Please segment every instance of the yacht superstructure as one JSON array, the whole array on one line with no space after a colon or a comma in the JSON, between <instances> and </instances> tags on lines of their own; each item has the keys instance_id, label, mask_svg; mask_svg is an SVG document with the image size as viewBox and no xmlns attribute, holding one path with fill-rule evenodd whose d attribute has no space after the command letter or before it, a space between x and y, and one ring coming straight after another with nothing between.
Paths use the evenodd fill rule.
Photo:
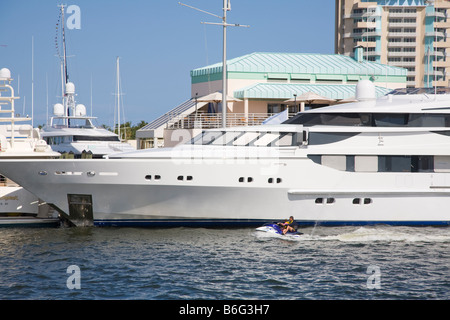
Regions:
<instances>
[{"instance_id":1,"label":"yacht superstructure","mask_svg":"<svg viewBox=\"0 0 450 320\"><path fill-rule=\"evenodd\" d=\"M401 89L376 100L371 81L361 81L356 87L358 102L310 110L300 113L283 124L208 130L184 144L172 148L148 149L111 155L107 159L93 160L84 159L66 160L9 160L0 163L7 175L61 210L77 225L93 224L100 226L164 226L259 225L268 221L283 219L292 215L299 224L347 225L364 224L423 225L450 225L450 214L447 209L450 203L450 95L447 90Z\"/></svg>"},{"instance_id":2,"label":"yacht superstructure","mask_svg":"<svg viewBox=\"0 0 450 320\"><path fill-rule=\"evenodd\" d=\"M93 158L101 158L106 155L119 152L133 151L136 149L128 143L120 141L118 135L104 128L94 125L95 117L88 116L84 105L75 103L75 86L71 81L65 84L65 93L63 103L55 104L53 110L54 115L50 120L50 124L41 129L41 137L56 151L62 153L72 153L75 158L80 158L87 154Z\"/></svg>"},{"instance_id":3,"label":"yacht superstructure","mask_svg":"<svg viewBox=\"0 0 450 320\"><path fill-rule=\"evenodd\" d=\"M4 67L0 72L0 159L8 159L19 158L24 159L51 158L60 157L59 153L55 152L41 139L38 129L34 129L29 123L32 118L24 117L17 117L14 104L17 97L15 96L14 89L11 85L12 79L10 70ZM58 214L52 212L48 206L37 197L14 182L1 176L0 177L0 226L7 226L42 225L46 226L59 224ZM0 174L2 173L0 165Z\"/></svg>"}]
</instances>

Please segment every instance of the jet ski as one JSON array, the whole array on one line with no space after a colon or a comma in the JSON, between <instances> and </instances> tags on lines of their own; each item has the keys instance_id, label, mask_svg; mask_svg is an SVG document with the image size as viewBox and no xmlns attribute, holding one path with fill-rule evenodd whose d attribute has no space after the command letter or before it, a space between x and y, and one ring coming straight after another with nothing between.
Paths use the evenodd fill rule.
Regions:
<instances>
[{"instance_id":1,"label":"jet ski","mask_svg":"<svg viewBox=\"0 0 450 320\"><path fill-rule=\"evenodd\" d=\"M276 223L267 223L260 227L256 228L257 231L266 232L266 233L275 235L275 236L295 238L300 237L303 233L297 231L293 232L286 232L286 234L283 234L283 228L279 225Z\"/></svg>"}]
</instances>

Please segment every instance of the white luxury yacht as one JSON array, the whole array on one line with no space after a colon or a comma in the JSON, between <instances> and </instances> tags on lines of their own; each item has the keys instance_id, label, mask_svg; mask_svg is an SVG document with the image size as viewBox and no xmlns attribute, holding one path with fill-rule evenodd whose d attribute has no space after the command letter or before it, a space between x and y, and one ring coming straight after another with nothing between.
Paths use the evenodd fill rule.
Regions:
<instances>
[{"instance_id":1,"label":"white luxury yacht","mask_svg":"<svg viewBox=\"0 0 450 320\"><path fill-rule=\"evenodd\" d=\"M53 150L65 154L72 154L76 158L80 158L88 155L93 158L101 158L106 155L119 152L135 151L136 149L126 142L121 142L118 135L101 127L94 125L93 121L95 117L87 116L85 105L79 104L75 105L75 85L71 82L65 83L65 92L62 104L60 103L54 105L53 111L54 115L50 120L50 124L41 129L41 136Z\"/></svg>"},{"instance_id":2,"label":"white luxury yacht","mask_svg":"<svg viewBox=\"0 0 450 320\"><path fill-rule=\"evenodd\" d=\"M293 216L299 224L344 225L384 224L403 225L450 225L450 95L447 89L400 89L376 100L373 83L365 79L356 86L357 102L310 110L298 114L282 124L207 130L187 143L172 148L148 149L113 155L106 159L94 160L83 159L67 160L4 160L0 164L5 174L56 207L77 225L122 226L249 226Z\"/></svg>"},{"instance_id":3,"label":"white luxury yacht","mask_svg":"<svg viewBox=\"0 0 450 320\"><path fill-rule=\"evenodd\" d=\"M18 158L23 159L50 158L60 157L59 153L55 152L40 138L38 129L34 129L29 123L32 118L25 118L17 117L15 113L14 101L19 98L15 96L13 87L10 84L12 80L10 70L3 68L0 73L0 159L14 159ZM0 227L7 226L52 226L59 225L58 213L54 211L47 205L41 201L34 195L12 181L0 175ZM0 165L0 174L2 173Z\"/></svg>"}]
</instances>

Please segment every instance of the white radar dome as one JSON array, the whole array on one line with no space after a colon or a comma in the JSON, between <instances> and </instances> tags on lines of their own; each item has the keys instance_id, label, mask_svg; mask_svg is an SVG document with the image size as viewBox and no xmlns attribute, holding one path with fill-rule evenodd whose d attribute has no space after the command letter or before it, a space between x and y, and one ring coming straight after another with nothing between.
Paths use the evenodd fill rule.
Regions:
<instances>
[{"instance_id":1,"label":"white radar dome","mask_svg":"<svg viewBox=\"0 0 450 320\"><path fill-rule=\"evenodd\" d=\"M75 92L75 85L71 82L67 82L65 88L66 95L67 94L74 94Z\"/></svg>"},{"instance_id":2,"label":"white radar dome","mask_svg":"<svg viewBox=\"0 0 450 320\"><path fill-rule=\"evenodd\" d=\"M86 114L86 108L83 104L79 104L77 105L76 106L75 111L75 115L78 116L85 116Z\"/></svg>"},{"instance_id":3,"label":"white radar dome","mask_svg":"<svg viewBox=\"0 0 450 320\"><path fill-rule=\"evenodd\" d=\"M358 101L376 100L376 95L375 86L372 81L368 80L360 80L357 85L356 88L355 96Z\"/></svg>"},{"instance_id":4,"label":"white radar dome","mask_svg":"<svg viewBox=\"0 0 450 320\"><path fill-rule=\"evenodd\" d=\"M64 114L64 106L62 104L58 103L53 106L53 112L55 116L63 116Z\"/></svg>"},{"instance_id":5,"label":"white radar dome","mask_svg":"<svg viewBox=\"0 0 450 320\"><path fill-rule=\"evenodd\" d=\"M1 70L0 68L0 79L4 80L9 79L11 78L11 74L10 70L6 68L2 68Z\"/></svg>"}]
</instances>

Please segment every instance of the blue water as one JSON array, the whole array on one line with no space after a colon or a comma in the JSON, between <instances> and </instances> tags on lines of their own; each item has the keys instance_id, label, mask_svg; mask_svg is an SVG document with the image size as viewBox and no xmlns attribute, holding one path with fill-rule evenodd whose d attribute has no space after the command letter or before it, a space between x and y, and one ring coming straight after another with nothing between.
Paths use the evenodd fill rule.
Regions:
<instances>
[{"instance_id":1,"label":"blue water","mask_svg":"<svg viewBox=\"0 0 450 320\"><path fill-rule=\"evenodd\" d=\"M161 300L198 299L202 300L253 299L269 300L314 299L450 299L450 228L376 226L372 227L311 227L302 229L304 236L300 239L276 238L257 232L253 228L233 229L174 228L167 229L113 228L0 229L0 299L55 299L59 300L86 299L142 299ZM74 266L79 271L68 270L69 266Z\"/></svg>"}]
</instances>

